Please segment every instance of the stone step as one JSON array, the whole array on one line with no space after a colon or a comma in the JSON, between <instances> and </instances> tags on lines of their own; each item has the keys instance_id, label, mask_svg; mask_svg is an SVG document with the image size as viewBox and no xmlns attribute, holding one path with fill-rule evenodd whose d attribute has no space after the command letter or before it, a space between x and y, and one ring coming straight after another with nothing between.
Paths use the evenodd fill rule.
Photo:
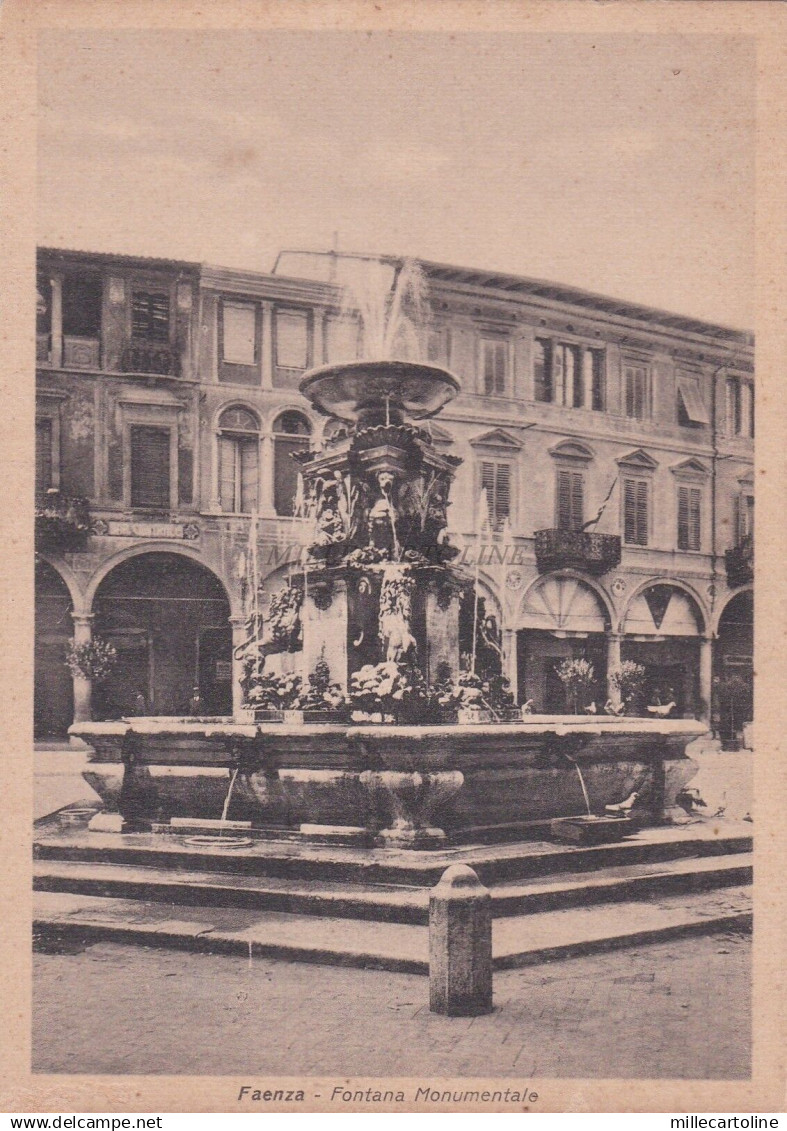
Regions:
<instances>
[{"instance_id":1,"label":"stone step","mask_svg":"<svg viewBox=\"0 0 787 1131\"><path fill-rule=\"evenodd\" d=\"M34 934L38 948L52 949L104 940L247 956L250 962L262 957L428 974L428 932L425 926L297 915L291 913L219 907L177 907L165 902L119 899L59 892L36 892L34 899ZM493 922L493 961L496 969L510 968L602 950L642 944L687 934L751 928L751 890L744 885L690 895L666 895L654 899L558 910L498 919Z\"/></svg>"},{"instance_id":2,"label":"stone step","mask_svg":"<svg viewBox=\"0 0 787 1131\"><path fill-rule=\"evenodd\" d=\"M427 923L429 889L383 885L340 884L335 882L272 879L207 872L182 872L138 866L48 861L37 861L34 866L34 889L44 891L165 902L175 905L248 908L310 915L417 924ZM752 857L746 854L733 855L627 866L601 871L567 874L491 886L494 917L500 917L631 899L644 899L661 893L699 891L752 881Z\"/></svg>"},{"instance_id":3,"label":"stone step","mask_svg":"<svg viewBox=\"0 0 787 1131\"><path fill-rule=\"evenodd\" d=\"M450 864L465 863L474 868L486 886L518 880L631 865L748 853L752 848L752 827L708 821L687 826L643 829L634 836L617 844L582 847L539 841L515 844L453 846L437 850L372 849L287 841L261 840L246 848L233 849L189 845L179 837L137 833L122 835L86 831L83 827L55 827L38 832L34 850L37 859L116 864L274 878L327 881L348 884L390 884L415 887L432 887Z\"/></svg>"}]
</instances>

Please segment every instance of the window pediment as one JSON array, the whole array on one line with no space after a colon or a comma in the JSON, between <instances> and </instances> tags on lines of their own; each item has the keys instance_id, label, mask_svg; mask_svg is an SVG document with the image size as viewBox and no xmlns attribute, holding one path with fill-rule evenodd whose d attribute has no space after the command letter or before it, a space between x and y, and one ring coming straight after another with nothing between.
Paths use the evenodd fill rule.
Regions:
<instances>
[{"instance_id":1,"label":"window pediment","mask_svg":"<svg viewBox=\"0 0 787 1131\"><path fill-rule=\"evenodd\" d=\"M553 458L566 459L586 463L594 459L594 451L586 445L576 441L562 441L550 449L549 453Z\"/></svg>"},{"instance_id":2,"label":"window pediment","mask_svg":"<svg viewBox=\"0 0 787 1131\"><path fill-rule=\"evenodd\" d=\"M617 459L616 461L620 469L640 472L647 471L654 471L658 466L657 461L642 449L636 449L628 454Z\"/></svg>"},{"instance_id":3,"label":"window pediment","mask_svg":"<svg viewBox=\"0 0 787 1131\"><path fill-rule=\"evenodd\" d=\"M494 429L470 439L470 444L474 447L492 448L514 454L520 451L522 447L522 443L508 432L502 429Z\"/></svg>"},{"instance_id":4,"label":"window pediment","mask_svg":"<svg viewBox=\"0 0 787 1131\"><path fill-rule=\"evenodd\" d=\"M706 477L709 473L708 468L699 460L695 458L691 458L674 465L671 469L673 473L679 476L695 477Z\"/></svg>"}]
</instances>

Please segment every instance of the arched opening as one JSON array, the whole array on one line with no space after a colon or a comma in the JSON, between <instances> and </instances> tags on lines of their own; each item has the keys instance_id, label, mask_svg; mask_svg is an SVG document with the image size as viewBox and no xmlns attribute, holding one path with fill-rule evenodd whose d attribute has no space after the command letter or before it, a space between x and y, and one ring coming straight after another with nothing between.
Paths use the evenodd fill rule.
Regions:
<instances>
[{"instance_id":1,"label":"arched opening","mask_svg":"<svg viewBox=\"0 0 787 1131\"><path fill-rule=\"evenodd\" d=\"M69 727L73 721L73 681L65 662L68 644L74 633L72 615L73 606L67 585L57 571L45 561L37 559L35 569L35 666L34 689L34 733L36 738L65 738Z\"/></svg>"},{"instance_id":2,"label":"arched opening","mask_svg":"<svg viewBox=\"0 0 787 1131\"><path fill-rule=\"evenodd\" d=\"M276 419L273 426L274 464L274 507L277 515L289 517L294 514L299 472L292 455L309 449L310 443L311 427L305 416L295 410L289 410L280 414Z\"/></svg>"},{"instance_id":3,"label":"arched opening","mask_svg":"<svg viewBox=\"0 0 787 1131\"><path fill-rule=\"evenodd\" d=\"M753 591L745 590L732 597L723 610L719 623L715 653L714 674L713 716L714 726L725 745L732 746L739 744L743 724L753 719L753 638L754 610Z\"/></svg>"},{"instance_id":4,"label":"arched opening","mask_svg":"<svg viewBox=\"0 0 787 1131\"><path fill-rule=\"evenodd\" d=\"M645 587L632 601L624 619L625 634L621 647L621 658L639 663L645 668L643 696L646 705L661 705L674 704L670 712L671 717L699 717L702 709L699 681L700 665L700 646L704 623L702 613L694 598L680 588L667 582L655 582Z\"/></svg>"},{"instance_id":5,"label":"arched opening","mask_svg":"<svg viewBox=\"0 0 787 1131\"><path fill-rule=\"evenodd\" d=\"M520 611L517 638L517 665L520 703L531 701L533 713L564 714L574 711L565 687L557 672L564 661L585 660L593 666L593 681L584 694L586 705L594 702L599 712L606 700L607 634L610 627L609 615L603 601L589 584L577 577L548 575L538 581L524 597Z\"/></svg>"},{"instance_id":6,"label":"arched opening","mask_svg":"<svg viewBox=\"0 0 787 1131\"><path fill-rule=\"evenodd\" d=\"M94 690L93 707L95 717L112 718L132 714L180 715L189 713L189 704L194 686L200 687L201 714L231 714L232 644L229 601L221 582L207 568L182 555L164 552L143 553L118 564L101 582L94 597L94 634L112 642L118 653L118 663L109 678ZM138 699L144 696L144 708Z\"/></svg>"},{"instance_id":7,"label":"arched opening","mask_svg":"<svg viewBox=\"0 0 787 1131\"><path fill-rule=\"evenodd\" d=\"M218 459L219 498L222 511L229 513L251 513L259 509L259 421L254 413L244 407L236 406L224 410L219 420Z\"/></svg>"}]
</instances>

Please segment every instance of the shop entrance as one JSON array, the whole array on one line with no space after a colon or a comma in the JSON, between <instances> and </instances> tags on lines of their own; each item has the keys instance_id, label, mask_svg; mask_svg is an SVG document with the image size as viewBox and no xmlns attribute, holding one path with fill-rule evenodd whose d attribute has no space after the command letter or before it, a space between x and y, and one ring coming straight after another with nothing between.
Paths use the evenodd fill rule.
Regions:
<instances>
[{"instance_id":1,"label":"shop entrance","mask_svg":"<svg viewBox=\"0 0 787 1131\"><path fill-rule=\"evenodd\" d=\"M34 736L40 739L49 738L66 739L69 725L73 722L73 681L65 662L68 645L73 636L72 603L67 586L56 570L44 561L37 561L35 571L35 668L34 691Z\"/></svg>"},{"instance_id":2,"label":"shop entrance","mask_svg":"<svg viewBox=\"0 0 787 1131\"><path fill-rule=\"evenodd\" d=\"M146 713L161 715L186 715L194 686L199 686L207 714L231 714L231 675L227 678L227 663L231 663L231 634L229 603L222 584L208 569L181 555L154 551L122 562L104 579L96 592L94 633L112 642L118 651L118 664L98 692L95 706L107 719L138 712L138 696L144 696Z\"/></svg>"}]
</instances>

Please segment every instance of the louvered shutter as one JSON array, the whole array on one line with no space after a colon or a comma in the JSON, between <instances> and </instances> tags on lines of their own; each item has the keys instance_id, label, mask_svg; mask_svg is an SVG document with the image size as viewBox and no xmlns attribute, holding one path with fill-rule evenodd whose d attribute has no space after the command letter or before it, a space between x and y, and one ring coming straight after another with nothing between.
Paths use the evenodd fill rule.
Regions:
<instances>
[{"instance_id":1,"label":"louvered shutter","mask_svg":"<svg viewBox=\"0 0 787 1131\"><path fill-rule=\"evenodd\" d=\"M148 426L132 426L131 431L131 506L146 507L170 507L170 429Z\"/></svg>"},{"instance_id":2,"label":"louvered shutter","mask_svg":"<svg viewBox=\"0 0 787 1131\"><path fill-rule=\"evenodd\" d=\"M241 489L240 509L246 514L256 510L258 505L258 443L256 438L239 441Z\"/></svg>"},{"instance_id":3,"label":"louvered shutter","mask_svg":"<svg viewBox=\"0 0 787 1131\"><path fill-rule=\"evenodd\" d=\"M558 473L558 528L564 530L576 530L582 528L584 509L584 486L582 472L561 469Z\"/></svg>"},{"instance_id":4,"label":"louvered shutter","mask_svg":"<svg viewBox=\"0 0 787 1131\"><path fill-rule=\"evenodd\" d=\"M701 534L700 526L701 518L701 490L692 487L689 491L689 549L696 550L700 550Z\"/></svg>"},{"instance_id":5,"label":"louvered shutter","mask_svg":"<svg viewBox=\"0 0 787 1131\"><path fill-rule=\"evenodd\" d=\"M646 480L626 479L624 483L624 540L627 544L638 545L648 545L648 484Z\"/></svg>"},{"instance_id":6,"label":"louvered shutter","mask_svg":"<svg viewBox=\"0 0 787 1131\"><path fill-rule=\"evenodd\" d=\"M134 291L132 298L132 337L158 342L169 342L169 310L170 304L169 295L163 292L150 292Z\"/></svg>"},{"instance_id":7,"label":"louvered shutter","mask_svg":"<svg viewBox=\"0 0 787 1131\"><path fill-rule=\"evenodd\" d=\"M639 480L636 487L636 543L643 546L648 545L648 483L644 480Z\"/></svg>"},{"instance_id":8,"label":"louvered shutter","mask_svg":"<svg viewBox=\"0 0 787 1131\"><path fill-rule=\"evenodd\" d=\"M219 489L221 508L224 512L234 512L236 508L236 495L235 491L236 475L236 444L234 440L222 435L219 439Z\"/></svg>"},{"instance_id":9,"label":"louvered shutter","mask_svg":"<svg viewBox=\"0 0 787 1131\"><path fill-rule=\"evenodd\" d=\"M495 464L484 460L481 464L481 491L486 493L488 509L487 521L494 526L495 488ZM484 521L484 517L482 514L479 518L480 523Z\"/></svg>"},{"instance_id":10,"label":"louvered shutter","mask_svg":"<svg viewBox=\"0 0 787 1131\"><path fill-rule=\"evenodd\" d=\"M511 467L507 464L498 464L497 468L494 510L495 526L500 527L511 514Z\"/></svg>"},{"instance_id":11,"label":"louvered shutter","mask_svg":"<svg viewBox=\"0 0 787 1131\"><path fill-rule=\"evenodd\" d=\"M53 486L53 444L52 421L41 419L36 421L36 476L35 481L36 491L45 492Z\"/></svg>"},{"instance_id":12,"label":"louvered shutter","mask_svg":"<svg viewBox=\"0 0 787 1131\"><path fill-rule=\"evenodd\" d=\"M551 358L551 341L540 339L536 339L534 350L534 396L536 401L546 403L552 399Z\"/></svg>"}]
</instances>

